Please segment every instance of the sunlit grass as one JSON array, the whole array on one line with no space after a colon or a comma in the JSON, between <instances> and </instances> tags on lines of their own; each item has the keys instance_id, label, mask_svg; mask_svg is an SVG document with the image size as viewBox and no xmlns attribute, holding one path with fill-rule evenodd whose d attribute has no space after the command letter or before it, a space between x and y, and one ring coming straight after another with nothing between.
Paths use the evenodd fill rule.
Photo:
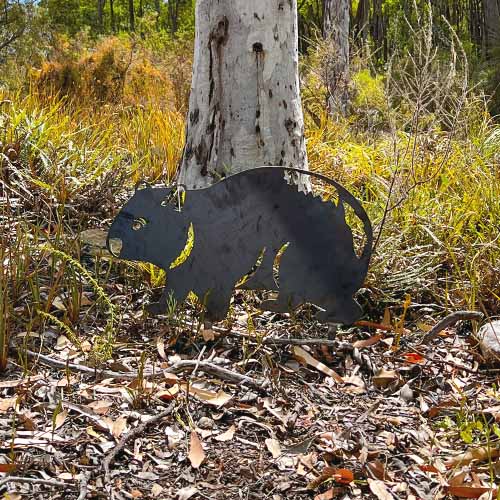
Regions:
<instances>
[{"instance_id":1,"label":"sunlit grass","mask_svg":"<svg viewBox=\"0 0 500 500\"><path fill-rule=\"evenodd\" d=\"M433 119L426 117L426 129L415 135L404 126L408 112L390 108L385 102L380 78L370 82L370 75L365 72L353 82L365 87L351 116L335 120L328 119L315 95L304 90L307 144L311 169L327 175L342 183L362 201L374 223L376 236L380 235L367 285L366 312L376 316L389 304L401 305L408 293L414 302L432 304L438 309L480 308L493 315L500 313L500 154L500 133L478 101L464 106L460 130L454 134L428 125ZM36 227L24 223L26 233L24 251L33 253L33 241L41 238L74 258L80 259L74 243L78 232L112 216L122 203L124 194L140 179L155 183L171 183L175 177L184 146L185 106L173 106L176 97L162 92L173 87L167 82L161 90L140 85L140 73L150 66L146 63L132 78L134 93L129 92L116 102L94 102L89 95L53 94L34 84L16 92L0 90L0 176L9 190L9 196L25 198L32 210L18 216L20 221L34 213ZM22 329L29 330L44 318L36 318L37 309L52 314L51 301L64 287L73 286L76 304L61 320L71 328L78 326L79 312L77 288L57 275L48 265L29 266L29 279L26 283L5 273L0 284L0 360L14 325L6 311L11 311L15 297L20 296L36 305L24 320L18 315L15 321L30 323ZM163 284L164 274L149 266L134 266L128 279L136 285L155 287ZM50 283L50 295L44 298L39 283ZM385 214L389 193L393 207ZM78 206L79 214L72 211L72 205ZM12 289L13 282L23 293Z\"/></svg>"}]
</instances>

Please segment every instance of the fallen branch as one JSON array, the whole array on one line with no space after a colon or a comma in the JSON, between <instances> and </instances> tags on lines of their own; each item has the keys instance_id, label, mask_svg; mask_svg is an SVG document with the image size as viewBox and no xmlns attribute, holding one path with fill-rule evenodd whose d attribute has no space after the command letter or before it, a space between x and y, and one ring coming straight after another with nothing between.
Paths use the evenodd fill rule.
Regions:
<instances>
[{"instance_id":1,"label":"fallen branch","mask_svg":"<svg viewBox=\"0 0 500 500\"><path fill-rule=\"evenodd\" d=\"M237 373L227 369L205 361L189 360L181 360L165 370L166 373L179 373L191 369L197 369L214 376L235 384L245 384L256 389L261 390L268 386L269 382L263 379L254 379L248 376Z\"/></svg>"},{"instance_id":2,"label":"fallen branch","mask_svg":"<svg viewBox=\"0 0 500 500\"><path fill-rule=\"evenodd\" d=\"M138 372L117 372L109 370L102 370L84 365L69 363L54 359L48 356L28 350L24 350L22 353L27 355L28 357L36 359L45 365L54 368L61 369L88 374L105 378L117 378L125 380L134 380L138 378ZM161 378L164 376L161 370L157 372L145 372L142 374L144 378Z\"/></svg>"},{"instance_id":3,"label":"fallen branch","mask_svg":"<svg viewBox=\"0 0 500 500\"><path fill-rule=\"evenodd\" d=\"M335 340L322 338L312 338L308 339L296 338L281 338L267 337L259 338L254 335L252 335L236 332L220 327L212 325L210 328L215 332L222 334L224 336L228 336L236 338L240 338L254 342L263 345L286 346L293 345L303 346L324 345L331 347L338 347L339 343ZM195 326L192 322L185 321L183 324L191 328ZM377 324L371 324L372 327Z\"/></svg>"},{"instance_id":4,"label":"fallen branch","mask_svg":"<svg viewBox=\"0 0 500 500\"><path fill-rule=\"evenodd\" d=\"M238 338L242 338L262 345L286 346L293 345L302 346L325 345L329 347L338 347L339 342L334 340L322 338L312 338L308 339L292 338L281 338L265 337L260 339L252 335L245 334L241 333L231 332L227 335ZM218 331L215 328L214 331Z\"/></svg>"},{"instance_id":5,"label":"fallen branch","mask_svg":"<svg viewBox=\"0 0 500 500\"><path fill-rule=\"evenodd\" d=\"M167 409L157 415L142 423L124 435L117 444L106 456L103 462L103 467L105 475L105 485L110 486L110 468L116 457L125 447L128 441L141 435L149 426L158 422L172 413L174 409L175 405L172 403Z\"/></svg>"},{"instance_id":6,"label":"fallen branch","mask_svg":"<svg viewBox=\"0 0 500 500\"><path fill-rule=\"evenodd\" d=\"M75 485L55 480L47 480L35 478L31 478L12 476L10 476L0 480L0 487L10 482L15 483L32 484L37 485L42 485L60 488L70 488L75 489Z\"/></svg>"},{"instance_id":7,"label":"fallen branch","mask_svg":"<svg viewBox=\"0 0 500 500\"><path fill-rule=\"evenodd\" d=\"M240 374L218 366L208 362L193 360L181 360L165 370L156 372L145 372L141 375L145 378L160 378L164 377L164 373L179 373L192 368L196 368L201 370L208 374L236 384L245 384L259 390L263 389L268 386L268 382L262 379L254 379L248 376ZM38 359L41 363L53 368L64 369L108 378L128 380L136 380L139 376L139 372L117 372L109 370L99 370L83 365L68 363L54 359L44 355L27 350L25 353L30 357Z\"/></svg>"},{"instance_id":8,"label":"fallen branch","mask_svg":"<svg viewBox=\"0 0 500 500\"><path fill-rule=\"evenodd\" d=\"M88 495L88 485L91 475L92 474L83 474L82 481L81 479L80 486L80 493L77 499L78 500L83 500L87 499Z\"/></svg>"},{"instance_id":9,"label":"fallen branch","mask_svg":"<svg viewBox=\"0 0 500 500\"><path fill-rule=\"evenodd\" d=\"M459 321L474 320L478 321L482 319L484 315L480 312L472 311L458 311L448 315L430 330L424 337L421 342L421 344L428 344L433 340L444 330L449 327L454 325Z\"/></svg>"}]
</instances>

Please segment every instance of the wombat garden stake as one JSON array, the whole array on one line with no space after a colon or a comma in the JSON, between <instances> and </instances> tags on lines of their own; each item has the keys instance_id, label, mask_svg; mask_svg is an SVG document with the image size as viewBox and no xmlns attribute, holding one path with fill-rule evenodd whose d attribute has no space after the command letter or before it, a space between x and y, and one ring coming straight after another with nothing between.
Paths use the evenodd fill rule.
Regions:
<instances>
[{"instance_id":1,"label":"wombat garden stake","mask_svg":"<svg viewBox=\"0 0 500 500\"><path fill-rule=\"evenodd\" d=\"M242 287L247 289L277 291L277 299L263 302L262 309L286 313L304 302L319 306L318 320L325 322L351 324L361 317L361 310L352 295L363 285L372 252L373 236L371 223L361 204L346 190L334 181L319 174L285 167L260 167L228 177L205 189L185 191L182 204L175 188L137 187L134 195L125 205L112 224L108 236L108 249L122 259L153 263L167 272L167 283L160 301L149 308L156 313L166 312L168 296L173 296L178 303L184 301L190 291L205 301L208 318L213 321L225 319L233 290L245 275L250 275ZM311 194L305 194L284 179L290 173L315 177L334 187L338 194L338 203L325 202ZM346 222L345 204L351 207L362 222L366 238L364 249L359 257L355 253L352 231ZM184 263L171 269L171 265L185 249L191 227L194 233L194 246ZM276 258L280 253L278 277L274 272ZM122 248L116 252L115 242Z\"/></svg>"}]
</instances>

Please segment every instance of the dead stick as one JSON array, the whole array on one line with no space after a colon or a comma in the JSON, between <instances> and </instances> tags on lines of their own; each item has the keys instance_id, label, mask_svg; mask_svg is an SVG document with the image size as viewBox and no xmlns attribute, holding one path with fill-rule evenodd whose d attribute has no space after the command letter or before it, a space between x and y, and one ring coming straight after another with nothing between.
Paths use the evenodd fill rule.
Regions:
<instances>
[{"instance_id":1,"label":"dead stick","mask_svg":"<svg viewBox=\"0 0 500 500\"><path fill-rule=\"evenodd\" d=\"M105 476L105 484L110 485L110 468L116 457L125 447L128 441L142 434L149 426L158 422L172 413L176 404L172 404L167 409L155 416L137 426L122 437L117 445L109 452L104 460L103 465Z\"/></svg>"},{"instance_id":2,"label":"dead stick","mask_svg":"<svg viewBox=\"0 0 500 500\"><path fill-rule=\"evenodd\" d=\"M265 337L261 339L255 336L241 333L224 331L224 333L233 337L240 338L254 342L258 344L267 345L285 346L290 345L308 346L317 345L325 345L329 347L338 347L340 342L332 340L321 338L302 339L294 338L291 339L287 338L273 338ZM215 327L213 331L217 331Z\"/></svg>"},{"instance_id":3,"label":"dead stick","mask_svg":"<svg viewBox=\"0 0 500 500\"><path fill-rule=\"evenodd\" d=\"M35 478L31 478L12 476L10 476L5 478L0 481L0 487L10 482L17 483L32 484L36 485L37 484L55 487L62 488L70 488L74 489L75 485L68 483L63 482L54 480L47 480Z\"/></svg>"},{"instance_id":4,"label":"dead stick","mask_svg":"<svg viewBox=\"0 0 500 500\"><path fill-rule=\"evenodd\" d=\"M81 479L80 486L80 493L77 500L83 500L87 499L88 493L88 483L90 479L91 475L92 474L83 474L82 481Z\"/></svg>"},{"instance_id":5,"label":"dead stick","mask_svg":"<svg viewBox=\"0 0 500 500\"><path fill-rule=\"evenodd\" d=\"M201 370L208 374L236 384L246 384L249 386L259 390L264 389L268 384L268 382L262 379L254 379L246 375L242 375L238 373L208 362L192 360L181 360L165 370L166 373L178 373L191 368Z\"/></svg>"},{"instance_id":6,"label":"dead stick","mask_svg":"<svg viewBox=\"0 0 500 500\"><path fill-rule=\"evenodd\" d=\"M474 320L478 321L482 319L484 315L480 312L472 311L459 311L451 313L447 316L431 329L424 337L421 342L421 344L428 344L438 336L440 332L451 326L455 324L459 321Z\"/></svg>"},{"instance_id":7,"label":"dead stick","mask_svg":"<svg viewBox=\"0 0 500 500\"><path fill-rule=\"evenodd\" d=\"M240 384L244 383L256 389L263 389L268 385L267 381L260 379L256 380L248 376L240 374L207 362L199 362L191 360L182 360L162 372L160 369L157 373L147 372L142 373L144 378L159 378L164 377L164 373L179 373L186 370L197 367L206 373L215 376L232 383ZM27 350L26 354L30 357L36 358L44 364L51 367L61 369L68 369L72 371L101 376L107 378L130 380L136 380L140 375L136 372L116 372L108 370L99 370L83 365L79 365L56 360L47 356Z\"/></svg>"},{"instance_id":8,"label":"dead stick","mask_svg":"<svg viewBox=\"0 0 500 500\"><path fill-rule=\"evenodd\" d=\"M294 338L290 339L284 338L264 337L260 339L253 335L235 332L222 327L212 326L211 329L215 332L228 336L245 339L262 345L274 345L278 346L299 345L311 346L316 345L325 345L329 347L338 347L338 342L328 339L322 338L300 339ZM191 322L186 321L182 323L186 326L192 327L195 325ZM374 324L370 326L376 325Z\"/></svg>"},{"instance_id":9,"label":"dead stick","mask_svg":"<svg viewBox=\"0 0 500 500\"><path fill-rule=\"evenodd\" d=\"M28 350L25 350L24 353L31 358L38 359L43 364L53 368L62 369L68 369L71 371L94 375L98 375L105 378L118 378L126 380L134 380L138 378L138 372L117 372L109 370L101 370L83 365L71 363L67 363L63 361L57 360L45 355ZM144 372L143 375L146 378L160 378L164 376L162 370L155 373L149 372Z\"/></svg>"}]
</instances>

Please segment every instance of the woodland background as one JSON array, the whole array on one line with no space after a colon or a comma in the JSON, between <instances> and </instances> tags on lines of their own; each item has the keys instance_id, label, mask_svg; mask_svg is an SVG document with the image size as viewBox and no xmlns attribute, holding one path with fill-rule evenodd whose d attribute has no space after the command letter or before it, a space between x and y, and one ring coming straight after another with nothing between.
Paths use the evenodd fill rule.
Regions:
<instances>
[{"instance_id":1,"label":"woodland background","mask_svg":"<svg viewBox=\"0 0 500 500\"><path fill-rule=\"evenodd\" d=\"M358 298L370 320L389 333L392 354L386 356L387 345L380 344L382 337L358 331L357 350L374 348L377 353L344 358L342 343L334 359L323 351L315 354L350 377L348 396L326 391L317 396L316 378L301 386L296 372L283 392L293 399L304 392L318 404L318 413L298 418L328 427L326 415L344 396L345 422L356 413L356 428L368 425L366 387L383 409L389 395L419 382L418 403L402 411L400 399L391 402L390 416L407 411L398 424L386 419L381 425L414 428L417 410L429 420L409 437L386 427L383 439L371 426L366 439L396 457L387 434L396 433L407 458L418 440L424 464L435 451L431 428L440 436L443 454L488 442L489 465L479 494L495 492L493 461L500 430L477 409L498 406L498 394L485 393L486 379L477 379L477 351L462 339L428 355L411 353L411 366L397 349L406 349L440 318L457 309L481 311L490 319L500 314L500 8L498 0L356 0L351 3L349 104L345 112L328 116L327 104L333 90L328 82L338 54L322 36L323 1L299 0L300 72L310 168L338 180L361 199L374 224L378 241L369 277ZM41 352L48 348L64 361L140 371L174 353L198 357L199 328L186 332L181 321L197 317L195 305L158 323L148 317L143 308L162 285L164 277L155 267L115 261L102 250L102 234L139 178L155 183L173 181L182 152L191 76L194 29L194 0L42 0L38 2L0 0L0 263L0 370L7 374L32 374L33 342ZM0 404L0 421L8 428L32 434L36 428L84 429L89 415L77 409L87 396L64 388L61 399L50 389L3 386ZM284 384L268 347L247 337L266 328L268 318L257 313L258 296L236 293L229 321L243 330L231 355L248 372L255 362L276 385ZM111 446L137 417L132 411L152 407L157 388L139 376L139 385L126 387L127 396L102 410L121 424L107 428ZM433 476L426 491L422 485L428 480L420 470L414 483L419 498L437 498L451 492ZM27 445L12 441L2 471L27 471L18 464ZM314 330L307 311L286 320L287 334ZM76 472L57 463L32 469L65 481ZM341 447L342 461L337 457L331 461L357 470L360 461ZM102 453L82 443L89 465L101 463ZM169 485L190 486L187 476L179 479L176 461ZM386 463L394 496L399 464ZM478 493L477 481L460 478L469 495ZM249 491L265 484L249 475ZM383 367L381 386L370 378ZM389 481L377 464L377 482ZM194 419L200 409L186 401ZM70 376L58 389L75 384ZM77 463L82 457L67 456L68 463ZM360 498L369 498L366 483ZM244 481L239 471L231 480ZM386 498L378 487L376 498ZM90 488L103 488L92 480Z\"/></svg>"}]
</instances>

